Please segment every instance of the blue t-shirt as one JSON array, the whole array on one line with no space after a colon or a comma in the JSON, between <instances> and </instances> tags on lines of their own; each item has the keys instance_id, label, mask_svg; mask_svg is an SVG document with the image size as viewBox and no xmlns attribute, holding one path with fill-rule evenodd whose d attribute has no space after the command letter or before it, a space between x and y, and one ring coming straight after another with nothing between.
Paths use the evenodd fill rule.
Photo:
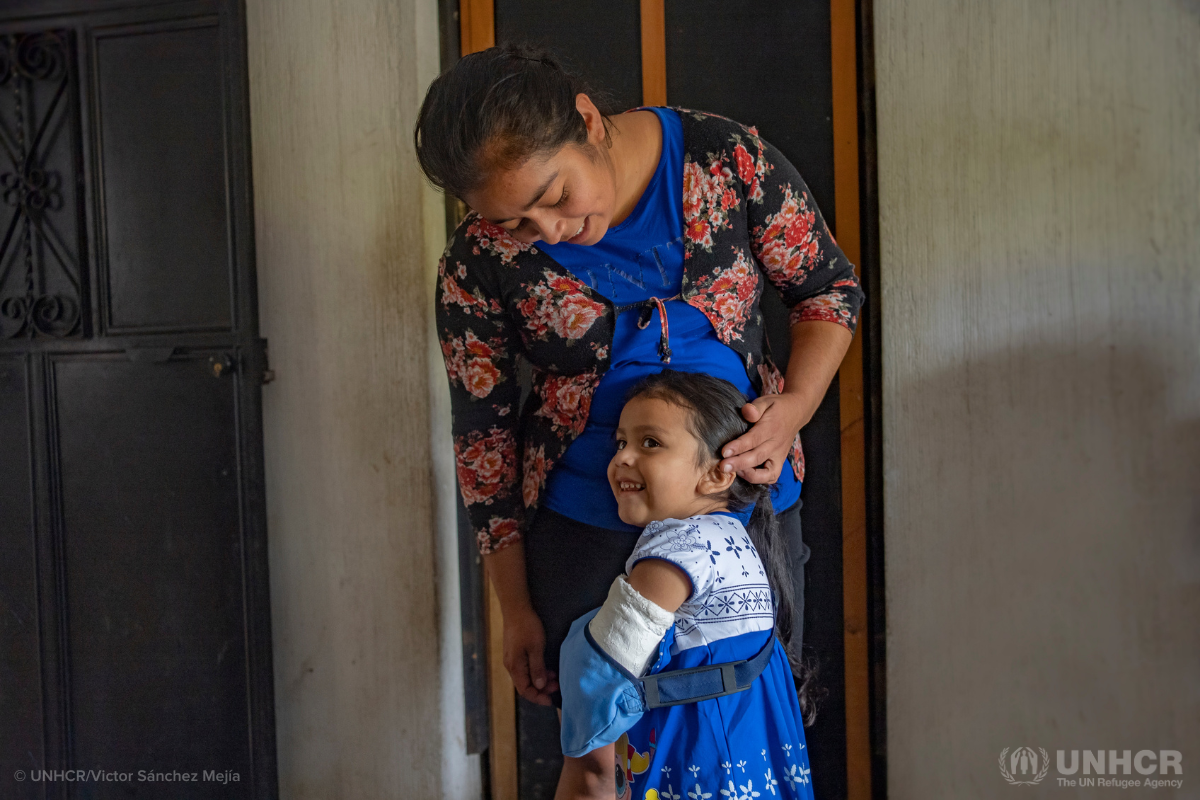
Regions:
<instances>
[{"instance_id":1,"label":"blue t-shirt","mask_svg":"<svg viewBox=\"0 0 1200 800\"><path fill-rule=\"evenodd\" d=\"M615 433L627 390L638 381L667 367L680 371L705 373L728 380L752 401L756 396L738 354L720 341L705 314L681 300L665 300L681 293L684 260L682 194L683 144L682 123L677 113L667 108L649 108L658 116L662 129L662 153L655 174L628 218L608 230L601 241L591 246L562 243L539 246L567 270L619 307L634 305L632 309L618 313L612 345L611 365L595 390L586 427L549 474L543 504L572 519L607 529L629 531L640 530L621 521L607 477L607 466L615 451ZM636 305L655 297L662 298L667 312L671 361L665 365L659 354L661 330L660 312L655 308L646 328L637 327L643 305ZM772 492L772 506L780 511L794 505L802 488L788 462ZM749 520L750 509L737 516Z\"/></svg>"}]
</instances>

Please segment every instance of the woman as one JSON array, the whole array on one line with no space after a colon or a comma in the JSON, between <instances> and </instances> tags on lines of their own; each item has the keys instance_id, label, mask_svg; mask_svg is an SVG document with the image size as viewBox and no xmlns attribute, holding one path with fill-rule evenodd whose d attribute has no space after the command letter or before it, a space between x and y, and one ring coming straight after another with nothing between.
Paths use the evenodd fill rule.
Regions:
<instances>
[{"instance_id":1,"label":"woman","mask_svg":"<svg viewBox=\"0 0 1200 800\"><path fill-rule=\"evenodd\" d=\"M863 297L851 265L835 244L797 171L754 130L717 116L679 109L637 109L611 118L598 106L581 81L540 50L498 47L467 56L430 85L413 136L422 168L431 181L473 209L454 234L439 265L437 325L450 382L458 474L462 495L503 610L505 664L519 693L535 703L555 702L557 652L572 620L601 604L638 538L638 530L621 522L604 472L613 452L612 434L628 386L665 366L724 377L753 399L742 411L752 429L724 449L722 467L756 483L774 484L773 503L791 548L797 610L802 608L804 546L800 538L798 500L804 470L798 432L815 412L849 345ZM775 284L790 310L792 345L786 382L768 356L759 304L765 278ZM522 405L517 356L532 365L532 390ZM611 765L590 764L598 780L611 787ZM801 612L792 621L797 644Z\"/></svg>"}]
</instances>

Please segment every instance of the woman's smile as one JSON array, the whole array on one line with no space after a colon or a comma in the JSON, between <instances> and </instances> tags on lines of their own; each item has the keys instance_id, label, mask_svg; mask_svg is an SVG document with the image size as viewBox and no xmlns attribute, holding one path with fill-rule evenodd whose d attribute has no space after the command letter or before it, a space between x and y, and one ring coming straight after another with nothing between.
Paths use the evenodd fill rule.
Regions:
<instances>
[{"instance_id":1,"label":"woman's smile","mask_svg":"<svg viewBox=\"0 0 1200 800\"><path fill-rule=\"evenodd\" d=\"M567 242L571 244L578 244L587 239L587 235L586 230L588 226L588 219L586 216L576 232L568 238Z\"/></svg>"}]
</instances>

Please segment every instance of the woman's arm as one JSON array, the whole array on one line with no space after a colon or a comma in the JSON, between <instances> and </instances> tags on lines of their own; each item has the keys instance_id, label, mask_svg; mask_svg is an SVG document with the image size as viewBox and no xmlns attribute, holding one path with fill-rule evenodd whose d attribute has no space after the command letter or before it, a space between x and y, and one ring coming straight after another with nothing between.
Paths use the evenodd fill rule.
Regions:
<instances>
[{"instance_id":1,"label":"woman's arm","mask_svg":"<svg viewBox=\"0 0 1200 800\"><path fill-rule=\"evenodd\" d=\"M435 304L437 328L449 381L458 484L489 576L497 592L504 621L504 662L520 695L533 702L548 706L557 687L543 666L544 630L529 601L521 532L524 521L518 454L518 407L520 393L514 356L522 345L514 323L497 298L499 293L488 279L492 274L489 252L475 253L470 216L458 229L439 264Z\"/></svg>"},{"instance_id":2,"label":"woman's arm","mask_svg":"<svg viewBox=\"0 0 1200 800\"><path fill-rule=\"evenodd\" d=\"M758 137L756 131L744 129L734 137L738 177L743 183L751 250L766 277L775 285L790 313L792 347L785 378L779 394L765 394L743 408L743 415L754 427L724 449L722 467L754 483L775 483L801 427L809 421L822 400L850 344L864 297L853 267L833 239L816 204L798 172L780 151Z\"/></svg>"},{"instance_id":3,"label":"woman's arm","mask_svg":"<svg viewBox=\"0 0 1200 800\"><path fill-rule=\"evenodd\" d=\"M791 327L792 345L782 393L761 396L743 407L742 414L753 426L747 433L730 443L723 451L722 469L736 472L751 483L776 483L788 456L797 432L808 423L819 406L850 345L853 335L848 329L836 323L812 320L799 322Z\"/></svg>"},{"instance_id":4,"label":"woman's arm","mask_svg":"<svg viewBox=\"0 0 1200 800\"><path fill-rule=\"evenodd\" d=\"M531 605L525 567L523 542L518 541L511 545L483 556L486 572L492 582L499 600L503 617L503 661L518 693L531 702L542 705L552 705L551 695L558 690L556 676L544 668L545 637L543 625Z\"/></svg>"}]
</instances>

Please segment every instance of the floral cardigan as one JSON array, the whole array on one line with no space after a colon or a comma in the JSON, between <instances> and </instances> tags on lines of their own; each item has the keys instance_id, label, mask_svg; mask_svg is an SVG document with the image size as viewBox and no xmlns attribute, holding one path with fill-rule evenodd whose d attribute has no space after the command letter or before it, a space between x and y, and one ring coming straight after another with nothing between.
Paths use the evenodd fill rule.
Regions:
<instances>
[{"instance_id":1,"label":"floral cardigan","mask_svg":"<svg viewBox=\"0 0 1200 800\"><path fill-rule=\"evenodd\" d=\"M450 385L457 474L462 496L482 553L491 553L517 541L545 486L546 476L585 427L594 390L609 365L616 312L614 306L533 244L523 244L472 212L461 222L439 262L436 298L437 327ZM706 314L721 341L738 353L757 393L781 392L784 380L766 350L760 302L765 277L779 289L793 323L810 320L836 321L853 332L864 297L852 266L836 244L799 174L779 151L758 137L757 130L712 114L676 109L682 118L684 143L683 198L685 259L681 299ZM532 366L532 390L522 406L516 359L522 355ZM799 479L804 477L799 435L789 455Z\"/></svg>"}]
</instances>

